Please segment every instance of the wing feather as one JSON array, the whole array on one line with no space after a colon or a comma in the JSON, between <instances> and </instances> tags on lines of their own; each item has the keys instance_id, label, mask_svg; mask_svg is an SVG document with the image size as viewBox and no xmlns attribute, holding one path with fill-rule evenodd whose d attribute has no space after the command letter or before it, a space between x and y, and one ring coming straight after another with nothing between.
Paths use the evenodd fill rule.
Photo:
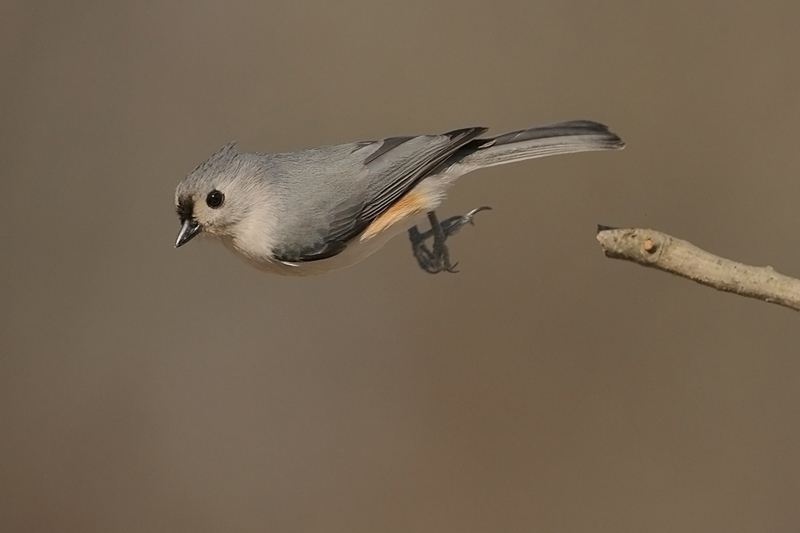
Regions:
<instances>
[{"instance_id":1,"label":"wing feather","mask_svg":"<svg viewBox=\"0 0 800 533\"><path fill-rule=\"evenodd\" d=\"M331 210L335 213L321 238L312 245L288 254L278 255L280 260L289 262L310 261L328 258L342 252L349 241L361 233L369 224L383 213L460 148L485 132L488 128L472 127L437 135L394 137L377 141L356 143L349 157L362 157L362 168L367 171L366 186L362 199L349 199Z\"/></svg>"}]
</instances>

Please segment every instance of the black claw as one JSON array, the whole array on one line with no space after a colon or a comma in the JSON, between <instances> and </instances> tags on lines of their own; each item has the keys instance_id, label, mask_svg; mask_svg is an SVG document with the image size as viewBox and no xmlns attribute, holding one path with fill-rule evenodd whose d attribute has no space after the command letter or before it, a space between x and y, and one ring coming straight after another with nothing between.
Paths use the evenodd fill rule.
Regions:
<instances>
[{"instance_id":1,"label":"black claw","mask_svg":"<svg viewBox=\"0 0 800 533\"><path fill-rule=\"evenodd\" d=\"M493 209L489 206L482 206L474 209L467 214L467 216L473 216L479 212L487 210L491 210Z\"/></svg>"}]
</instances>

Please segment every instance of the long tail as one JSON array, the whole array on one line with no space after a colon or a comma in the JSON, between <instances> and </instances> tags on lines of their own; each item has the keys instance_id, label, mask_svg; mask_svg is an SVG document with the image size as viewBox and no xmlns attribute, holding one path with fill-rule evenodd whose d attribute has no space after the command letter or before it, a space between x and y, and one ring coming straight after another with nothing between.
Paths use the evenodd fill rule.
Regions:
<instances>
[{"instance_id":1,"label":"long tail","mask_svg":"<svg viewBox=\"0 0 800 533\"><path fill-rule=\"evenodd\" d=\"M597 122L579 120L532 128L509 133L491 138L475 139L457 150L444 165L461 174L482 168L534 158L552 155L578 152L622 149L626 145L617 135L609 131L608 127Z\"/></svg>"}]
</instances>

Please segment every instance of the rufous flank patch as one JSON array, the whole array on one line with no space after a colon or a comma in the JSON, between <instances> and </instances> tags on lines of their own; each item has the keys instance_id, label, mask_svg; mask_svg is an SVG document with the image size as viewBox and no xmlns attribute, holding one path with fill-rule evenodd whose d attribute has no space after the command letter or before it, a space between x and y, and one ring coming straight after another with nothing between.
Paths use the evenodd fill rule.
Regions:
<instances>
[{"instance_id":1,"label":"rufous flank patch","mask_svg":"<svg viewBox=\"0 0 800 533\"><path fill-rule=\"evenodd\" d=\"M375 219L371 223L362 233L359 240L363 242L370 239L389 228L389 227L410 217L420 213L428 209L427 204L427 196L415 190L411 190L393 204L390 208L385 211Z\"/></svg>"}]
</instances>

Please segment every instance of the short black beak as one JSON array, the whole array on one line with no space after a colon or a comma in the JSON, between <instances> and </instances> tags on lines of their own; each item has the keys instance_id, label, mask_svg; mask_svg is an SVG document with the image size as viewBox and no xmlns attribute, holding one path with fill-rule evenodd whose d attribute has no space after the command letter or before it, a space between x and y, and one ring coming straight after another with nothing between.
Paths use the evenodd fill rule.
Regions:
<instances>
[{"instance_id":1,"label":"short black beak","mask_svg":"<svg viewBox=\"0 0 800 533\"><path fill-rule=\"evenodd\" d=\"M185 244L201 232L202 228L197 222L191 219L184 220L176 241L175 246L177 248Z\"/></svg>"}]
</instances>

